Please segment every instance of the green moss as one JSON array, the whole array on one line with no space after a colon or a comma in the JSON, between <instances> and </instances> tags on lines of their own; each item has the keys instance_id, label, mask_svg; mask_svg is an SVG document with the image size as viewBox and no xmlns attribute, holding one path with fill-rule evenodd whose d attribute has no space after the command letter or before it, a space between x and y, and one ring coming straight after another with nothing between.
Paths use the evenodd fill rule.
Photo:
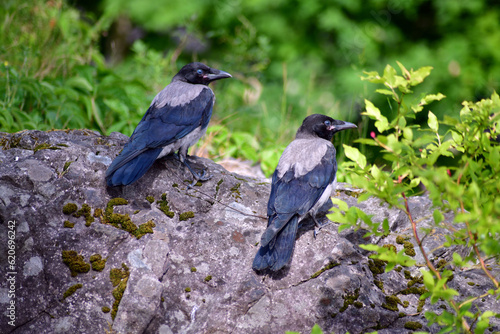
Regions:
<instances>
[{"instance_id":1,"label":"green moss","mask_svg":"<svg viewBox=\"0 0 500 334\"><path fill-rule=\"evenodd\" d=\"M468 282L466 283L470 286L472 286L477 285L473 282Z\"/></svg>"},{"instance_id":2,"label":"green moss","mask_svg":"<svg viewBox=\"0 0 500 334\"><path fill-rule=\"evenodd\" d=\"M72 203L67 203L67 204L63 206L63 210L62 210L64 214L68 215L73 213L78 210L78 208L76 204Z\"/></svg>"},{"instance_id":3,"label":"green moss","mask_svg":"<svg viewBox=\"0 0 500 334\"><path fill-rule=\"evenodd\" d=\"M385 299L386 299L386 303L383 303L382 306L385 309L393 311L398 312L398 304L401 304L401 300L396 296L386 296Z\"/></svg>"},{"instance_id":4,"label":"green moss","mask_svg":"<svg viewBox=\"0 0 500 334\"><path fill-rule=\"evenodd\" d=\"M146 223L139 225L138 229L132 234L138 239L139 239L143 236L148 233L152 234L154 232L152 228L156 227L155 223L151 220Z\"/></svg>"},{"instance_id":5,"label":"green moss","mask_svg":"<svg viewBox=\"0 0 500 334\"><path fill-rule=\"evenodd\" d=\"M62 259L63 263L67 265L69 267L71 274L72 277L77 276L78 273L87 273L90 269L90 265L84 261L84 259L82 255L78 255L77 251L71 250L63 250L62 253Z\"/></svg>"},{"instance_id":6,"label":"green moss","mask_svg":"<svg viewBox=\"0 0 500 334\"><path fill-rule=\"evenodd\" d=\"M425 300L420 300L417 307L417 313L420 313L422 311L425 304Z\"/></svg>"},{"instance_id":7,"label":"green moss","mask_svg":"<svg viewBox=\"0 0 500 334\"><path fill-rule=\"evenodd\" d=\"M409 321L404 324L404 328L414 330L422 328L422 324L421 324L418 322L413 321Z\"/></svg>"},{"instance_id":8,"label":"green moss","mask_svg":"<svg viewBox=\"0 0 500 334\"><path fill-rule=\"evenodd\" d=\"M133 223L129 215L130 214L120 214L114 213L114 206L119 205L124 205L128 204L128 201L122 198L114 198L109 201L104 212L104 222L118 228L125 230L138 239L140 239L144 234L149 233L153 233L153 229L156 225L152 221L142 224L138 227L137 225Z\"/></svg>"},{"instance_id":9,"label":"green moss","mask_svg":"<svg viewBox=\"0 0 500 334\"><path fill-rule=\"evenodd\" d=\"M359 298L359 288L355 290L353 294L347 294L342 297L344 299L344 303L342 307L340 308L339 312L343 312Z\"/></svg>"},{"instance_id":10,"label":"green moss","mask_svg":"<svg viewBox=\"0 0 500 334\"><path fill-rule=\"evenodd\" d=\"M360 301L356 301L352 304L357 308L361 308L363 307L363 303L359 302Z\"/></svg>"},{"instance_id":11,"label":"green moss","mask_svg":"<svg viewBox=\"0 0 500 334\"><path fill-rule=\"evenodd\" d=\"M404 295L413 294L417 295L421 295L426 292L428 292L428 290L423 286L421 287L412 287L402 290L400 293Z\"/></svg>"},{"instance_id":12,"label":"green moss","mask_svg":"<svg viewBox=\"0 0 500 334\"><path fill-rule=\"evenodd\" d=\"M329 263L321 269L312 275L311 275L310 279L313 279L317 277L325 271L335 267L341 264L335 262L331 262Z\"/></svg>"},{"instance_id":13,"label":"green moss","mask_svg":"<svg viewBox=\"0 0 500 334\"><path fill-rule=\"evenodd\" d=\"M100 217L104 216L103 215L103 210L100 208L96 208L95 210L94 208L94 212L93 216L97 218Z\"/></svg>"},{"instance_id":14,"label":"green moss","mask_svg":"<svg viewBox=\"0 0 500 334\"><path fill-rule=\"evenodd\" d=\"M413 279L412 275L411 275L410 271L406 270L404 272L405 279L409 280Z\"/></svg>"},{"instance_id":15,"label":"green moss","mask_svg":"<svg viewBox=\"0 0 500 334\"><path fill-rule=\"evenodd\" d=\"M436 266L436 269L440 270L441 269L446 266L447 263L448 262L443 259L442 259L440 260L439 260Z\"/></svg>"},{"instance_id":16,"label":"green moss","mask_svg":"<svg viewBox=\"0 0 500 334\"><path fill-rule=\"evenodd\" d=\"M122 262L122 268L112 268L110 272L110 279L115 289L113 289L112 294L115 300L112 306L111 315L112 319L114 320L116 316L120 302L123 296L124 291L125 291L130 273L129 268Z\"/></svg>"},{"instance_id":17,"label":"green moss","mask_svg":"<svg viewBox=\"0 0 500 334\"><path fill-rule=\"evenodd\" d=\"M110 199L110 200L107 205L108 206L113 206L127 205L129 201L123 198L118 197L116 198Z\"/></svg>"},{"instance_id":18,"label":"green moss","mask_svg":"<svg viewBox=\"0 0 500 334\"><path fill-rule=\"evenodd\" d=\"M152 204L154 201L154 197L152 196L147 196L146 199L148 202Z\"/></svg>"},{"instance_id":19,"label":"green moss","mask_svg":"<svg viewBox=\"0 0 500 334\"><path fill-rule=\"evenodd\" d=\"M382 248L385 248L391 250L395 253L397 253L397 249L396 246L395 246L391 244L386 244L382 246L384 247Z\"/></svg>"},{"instance_id":20,"label":"green moss","mask_svg":"<svg viewBox=\"0 0 500 334\"><path fill-rule=\"evenodd\" d=\"M83 287L83 285L81 284L77 284L73 285L66 290L63 295L63 300L72 295L79 289Z\"/></svg>"},{"instance_id":21,"label":"green moss","mask_svg":"<svg viewBox=\"0 0 500 334\"><path fill-rule=\"evenodd\" d=\"M403 312L399 312L398 316L400 317L398 318L402 318L406 316L407 315Z\"/></svg>"},{"instance_id":22,"label":"green moss","mask_svg":"<svg viewBox=\"0 0 500 334\"><path fill-rule=\"evenodd\" d=\"M93 221L94 223L95 218L92 216L91 211L91 207L87 204L83 204L80 210L73 214L74 217L78 218L82 216L86 217L85 218L86 224L84 225L89 226L90 226Z\"/></svg>"},{"instance_id":23,"label":"green moss","mask_svg":"<svg viewBox=\"0 0 500 334\"><path fill-rule=\"evenodd\" d=\"M90 257L90 262L93 270L96 271L102 271L105 267L106 262L107 260L106 259L102 259L102 256L99 254L95 254Z\"/></svg>"},{"instance_id":24,"label":"green moss","mask_svg":"<svg viewBox=\"0 0 500 334\"><path fill-rule=\"evenodd\" d=\"M384 291L384 286L383 281L379 280L374 280L374 284L382 291Z\"/></svg>"},{"instance_id":25,"label":"green moss","mask_svg":"<svg viewBox=\"0 0 500 334\"><path fill-rule=\"evenodd\" d=\"M402 267L400 266L396 267L394 270L397 272L401 272L402 271Z\"/></svg>"},{"instance_id":26,"label":"green moss","mask_svg":"<svg viewBox=\"0 0 500 334\"><path fill-rule=\"evenodd\" d=\"M369 268L371 272L375 275L381 274L384 273L386 263L388 263L386 261L375 259L371 260L369 260L368 265Z\"/></svg>"},{"instance_id":27,"label":"green moss","mask_svg":"<svg viewBox=\"0 0 500 334\"><path fill-rule=\"evenodd\" d=\"M217 183L215 191L215 196L213 197L217 198L218 193L220 189L220 185L223 183L223 179L220 179Z\"/></svg>"},{"instance_id":28,"label":"green moss","mask_svg":"<svg viewBox=\"0 0 500 334\"><path fill-rule=\"evenodd\" d=\"M404 239L406 238L400 235L399 234L396 238L396 243L399 244L403 244L406 239Z\"/></svg>"},{"instance_id":29,"label":"green moss","mask_svg":"<svg viewBox=\"0 0 500 334\"><path fill-rule=\"evenodd\" d=\"M409 301L403 301L403 304L402 304L404 308L407 308L409 305Z\"/></svg>"},{"instance_id":30,"label":"green moss","mask_svg":"<svg viewBox=\"0 0 500 334\"><path fill-rule=\"evenodd\" d=\"M180 186L176 183L175 183L171 185L173 186L171 187L177 188Z\"/></svg>"},{"instance_id":31,"label":"green moss","mask_svg":"<svg viewBox=\"0 0 500 334\"><path fill-rule=\"evenodd\" d=\"M236 185L231 188L230 189L235 199L241 199L241 195L240 191L241 183L237 183Z\"/></svg>"},{"instance_id":32,"label":"green moss","mask_svg":"<svg viewBox=\"0 0 500 334\"><path fill-rule=\"evenodd\" d=\"M101 309L103 313L109 313L111 309L109 307L105 306L104 305Z\"/></svg>"},{"instance_id":33,"label":"green moss","mask_svg":"<svg viewBox=\"0 0 500 334\"><path fill-rule=\"evenodd\" d=\"M135 215L136 214L140 212L140 210L135 210L133 214Z\"/></svg>"},{"instance_id":34,"label":"green moss","mask_svg":"<svg viewBox=\"0 0 500 334\"><path fill-rule=\"evenodd\" d=\"M47 143L43 143L34 147L33 152L34 150L34 154L35 153L40 150L47 149L55 150L59 150L62 148L55 146L50 145L52 144Z\"/></svg>"},{"instance_id":35,"label":"green moss","mask_svg":"<svg viewBox=\"0 0 500 334\"><path fill-rule=\"evenodd\" d=\"M205 277L204 280L205 282L209 282L212 278L212 277L213 276L209 275Z\"/></svg>"},{"instance_id":36,"label":"green moss","mask_svg":"<svg viewBox=\"0 0 500 334\"><path fill-rule=\"evenodd\" d=\"M191 272L196 272L197 271L196 267L191 267Z\"/></svg>"},{"instance_id":37,"label":"green moss","mask_svg":"<svg viewBox=\"0 0 500 334\"><path fill-rule=\"evenodd\" d=\"M162 199L157 201L156 203L159 205L159 208L167 217L172 218L173 218L175 214L174 213L173 211L170 211L170 208L166 199L166 193L163 193L161 197Z\"/></svg>"},{"instance_id":38,"label":"green moss","mask_svg":"<svg viewBox=\"0 0 500 334\"><path fill-rule=\"evenodd\" d=\"M412 280L407 283L407 287L410 288L414 285L417 284L423 284L423 277L421 276L416 278L412 278Z\"/></svg>"},{"instance_id":39,"label":"green moss","mask_svg":"<svg viewBox=\"0 0 500 334\"><path fill-rule=\"evenodd\" d=\"M414 247L412 243L408 241L405 241L403 245L404 245L404 250L405 254L409 256L414 257L416 254Z\"/></svg>"},{"instance_id":40,"label":"green moss","mask_svg":"<svg viewBox=\"0 0 500 334\"><path fill-rule=\"evenodd\" d=\"M123 274L122 270L118 268L112 268L110 271L110 280L112 284L113 287L116 287L124 277Z\"/></svg>"},{"instance_id":41,"label":"green moss","mask_svg":"<svg viewBox=\"0 0 500 334\"><path fill-rule=\"evenodd\" d=\"M179 221L186 221L187 219L194 218L195 216L193 212L192 211L188 211L188 212L181 213L179 216Z\"/></svg>"},{"instance_id":42,"label":"green moss","mask_svg":"<svg viewBox=\"0 0 500 334\"><path fill-rule=\"evenodd\" d=\"M191 288L189 287L187 287L183 290L187 293L191 292Z\"/></svg>"},{"instance_id":43,"label":"green moss","mask_svg":"<svg viewBox=\"0 0 500 334\"><path fill-rule=\"evenodd\" d=\"M70 222L71 221L65 220L64 223L64 227L67 228L73 228L75 224Z\"/></svg>"}]
</instances>

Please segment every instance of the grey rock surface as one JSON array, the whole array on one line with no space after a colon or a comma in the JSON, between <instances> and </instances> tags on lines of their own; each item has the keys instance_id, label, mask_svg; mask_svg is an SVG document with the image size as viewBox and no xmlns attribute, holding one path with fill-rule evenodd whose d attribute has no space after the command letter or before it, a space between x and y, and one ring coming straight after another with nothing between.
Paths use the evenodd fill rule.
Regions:
<instances>
[{"instance_id":1,"label":"grey rock surface","mask_svg":"<svg viewBox=\"0 0 500 334\"><path fill-rule=\"evenodd\" d=\"M200 186L186 188L192 176L177 160L168 157L156 162L144 177L131 186L114 189L105 188L104 171L126 142L127 136L115 133L107 137L85 130L45 132L33 131L0 135L0 277L14 278L0 280L0 327L4 333L282 333L288 330L309 333L315 322L327 333L363 333L377 330L381 333L411 333L404 325L409 321L420 322L424 331L439 332L438 323L428 327L423 313L427 310L442 311L443 303L419 305L419 294L408 292L408 282L418 279L424 260L413 238L410 224L404 212L380 204L375 198L358 204L357 190L341 184L336 196L374 216L374 221L388 220L393 233L385 238L364 237L364 231L346 230L339 234L337 224L327 225L314 239L312 221L300 228L291 265L273 275L256 273L250 269L260 237L266 226L265 214L270 185L264 180L231 173L208 159L192 157L193 165L207 169L214 177ZM450 260L453 252L468 253L466 248L445 249L441 247L453 218L452 213L447 213L441 227L433 226L431 200L423 196L410 198L410 208L415 219L419 221L419 234L424 235L427 228L431 231L424 240L424 246L435 263ZM358 245L363 243L392 244L400 251L405 245L396 243L398 235L414 246L416 265L399 271L379 272L376 265ZM450 286L467 296L479 296L494 286L479 269L456 270ZM489 296L476 301L474 305L483 310L500 311L500 302ZM14 231L15 257L12 265L8 253L9 231ZM8 306L15 300L14 322L9 317ZM70 210L69 202L76 204L80 217ZM494 330L500 330L500 320L492 319ZM126 202L112 204L114 198L124 198ZM390 303L392 295L399 298L400 303ZM96 253L106 261L103 269ZM63 253L72 268L63 262Z\"/></svg>"}]
</instances>

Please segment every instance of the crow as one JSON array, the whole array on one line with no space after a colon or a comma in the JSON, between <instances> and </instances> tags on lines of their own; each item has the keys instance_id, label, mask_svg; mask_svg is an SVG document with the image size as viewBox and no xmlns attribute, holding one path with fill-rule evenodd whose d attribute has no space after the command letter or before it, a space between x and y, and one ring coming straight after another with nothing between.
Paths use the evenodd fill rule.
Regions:
<instances>
[{"instance_id":1,"label":"crow","mask_svg":"<svg viewBox=\"0 0 500 334\"><path fill-rule=\"evenodd\" d=\"M213 91L207 86L211 81L232 77L229 73L209 67L199 62L194 62L184 66L173 78L170 84L157 94L153 101L122 151L114 160L106 171L106 181L108 186L129 185L136 181L146 173L156 159L178 151L178 158L189 170L194 178L193 184L199 180L204 181L208 180L212 176L205 176L205 169L200 176L189 164L187 158L188 149L204 135L212 114L215 97Z\"/></svg>"},{"instance_id":2,"label":"crow","mask_svg":"<svg viewBox=\"0 0 500 334\"><path fill-rule=\"evenodd\" d=\"M331 142L333 135L338 131L358 127L351 123L333 119L325 115L314 114L306 117L297 132L296 137L287 147L280 158L278 165L272 177L272 186L267 208L268 226L261 238L260 248L255 257L252 267L257 271L265 270L278 271L288 263L292 254L299 223L308 216L312 217L317 226L321 226L315 216L318 210L330 197L335 187L337 167L335 148Z\"/></svg>"}]
</instances>

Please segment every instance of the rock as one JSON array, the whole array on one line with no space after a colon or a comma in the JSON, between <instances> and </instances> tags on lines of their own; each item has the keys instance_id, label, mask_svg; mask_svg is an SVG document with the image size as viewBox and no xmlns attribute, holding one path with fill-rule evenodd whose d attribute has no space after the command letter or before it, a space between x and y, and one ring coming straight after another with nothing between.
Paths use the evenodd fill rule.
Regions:
<instances>
[{"instance_id":1,"label":"rock","mask_svg":"<svg viewBox=\"0 0 500 334\"><path fill-rule=\"evenodd\" d=\"M186 188L192 176L176 159L167 157L157 162L144 177L129 187L106 189L104 178L106 169L126 141L126 136L114 133L107 137L85 130L62 131L25 131L14 134L0 134L0 221L0 277L0 303L3 310L0 326L7 333L283 333L288 330L308 333L316 322L327 333L363 333L377 330L381 333L410 333L404 325L411 321L421 323L423 331L438 332L439 325L428 326L423 314L427 310L441 312L442 303L419 305L419 289L408 290L408 281L416 288L422 288L419 268L425 262L413 238L407 216L372 199L357 204L357 190L342 184L336 196L374 216L374 221L388 220L393 233L386 238L364 237L364 231L346 230L339 234L336 224L327 225L314 239L311 222L307 222L300 228L291 265L273 275L257 274L250 268L261 236L267 224L265 217L270 184L261 178L234 174L207 159L191 157L194 167L208 169L214 178L192 189ZM453 213L447 213L441 228L433 225L430 199L422 197L410 197L410 208L423 237L425 228L432 228L432 233L424 239L424 247L435 264L449 261L453 252L467 253L468 248L438 249L448 232L446 225L453 221ZM413 249L417 266L385 272L382 264L374 262L358 245L367 242L392 245L399 249ZM455 270L450 286L466 296L479 296L494 287L481 270ZM490 295L473 303L481 310L500 310L500 302ZM8 258L9 231L15 232L15 259ZM493 330L500 330L500 320L492 318ZM13 300L16 306L13 313L7 309Z\"/></svg>"}]
</instances>

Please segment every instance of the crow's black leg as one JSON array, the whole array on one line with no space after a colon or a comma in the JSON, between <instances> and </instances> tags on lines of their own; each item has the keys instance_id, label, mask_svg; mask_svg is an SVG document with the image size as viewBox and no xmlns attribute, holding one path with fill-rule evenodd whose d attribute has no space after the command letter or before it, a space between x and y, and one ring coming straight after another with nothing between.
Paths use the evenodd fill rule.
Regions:
<instances>
[{"instance_id":1,"label":"crow's black leg","mask_svg":"<svg viewBox=\"0 0 500 334\"><path fill-rule=\"evenodd\" d=\"M203 170L202 174L200 175L199 173L195 172L193 168L190 165L188 161L188 157L187 153L189 146L184 146L186 147L181 147L176 155L179 160L180 161L186 166L193 176L194 179L192 183L188 185L188 188L192 188L198 181L206 181L212 178L212 176L210 175L205 175L207 170Z\"/></svg>"},{"instance_id":2,"label":"crow's black leg","mask_svg":"<svg viewBox=\"0 0 500 334\"><path fill-rule=\"evenodd\" d=\"M187 161L187 158L183 163L189 170L192 174L194 178L193 182L190 185L191 187L195 185L198 181L206 181L212 178L212 175L204 175L206 174L206 170L203 170L201 175L193 170L192 168Z\"/></svg>"},{"instance_id":3,"label":"crow's black leg","mask_svg":"<svg viewBox=\"0 0 500 334\"><path fill-rule=\"evenodd\" d=\"M182 155L178 155L179 160L186 166L193 176L194 179L192 183L188 185L189 188L193 187L198 181L206 181L212 178L212 175L206 175L206 170L203 170L201 176L199 173L195 172L188 162L187 154L185 158L182 157Z\"/></svg>"},{"instance_id":4,"label":"crow's black leg","mask_svg":"<svg viewBox=\"0 0 500 334\"><path fill-rule=\"evenodd\" d=\"M332 222L330 221L327 223L322 224L318 221L315 215L311 214L310 216L311 216L316 225L314 231L314 237L315 239L317 235L322 228L330 224ZM317 226L317 230L316 228Z\"/></svg>"}]
</instances>

